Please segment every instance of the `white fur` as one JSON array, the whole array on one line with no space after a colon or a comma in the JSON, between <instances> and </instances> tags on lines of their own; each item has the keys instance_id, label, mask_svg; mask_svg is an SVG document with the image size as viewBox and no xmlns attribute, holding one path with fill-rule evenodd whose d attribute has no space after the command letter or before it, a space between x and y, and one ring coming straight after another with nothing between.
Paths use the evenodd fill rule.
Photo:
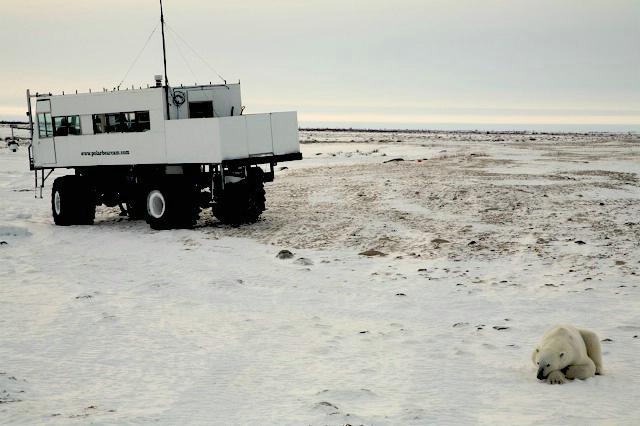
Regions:
<instances>
[{"instance_id":1,"label":"white fur","mask_svg":"<svg viewBox=\"0 0 640 426\"><path fill-rule=\"evenodd\" d=\"M591 331L577 328L568 324L555 324L548 328L544 334L540 344L532 353L532 360L538 369L537 374L538 379L545 380L551 384L563 384L565 379L584 379L597 375L603 374L602 359L600 343L597 335Z\"/></svg>"}]
</instances>

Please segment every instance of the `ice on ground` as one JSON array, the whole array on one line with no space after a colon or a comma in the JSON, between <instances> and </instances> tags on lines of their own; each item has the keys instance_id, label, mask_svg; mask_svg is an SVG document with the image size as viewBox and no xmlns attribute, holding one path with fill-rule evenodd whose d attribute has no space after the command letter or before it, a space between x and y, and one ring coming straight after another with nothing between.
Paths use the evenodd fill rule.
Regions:
<instances>
[{"instance_id":1,"label":"ice on ground","mask_svg":"<svg viewBox=\"0 0 640 426\"><path fill-rule=\"evenodd\" d=\"M120 217L117 209L99 207L94 226L54 227L49 198L52 179L68 170L55 171L39 199L23 148L16 153L0 147L0 236L7 243L0 246L0 417L7 424L129 423L194 424L566 424L635 424L640 417L637 399L640 341L640 138L634 134L545 134L455 132L370 133L300 132L305 161L278 164L275 181L267 185L267 209L259 223L235 228L221 225L204 210L196 229L156 232L142 222ZM548 324L565 321L596 331L602 341L606 375L553 387L537 380L529 356Z\"/></svg>"},{"instance_id":2,"label":"ice on ground","mask_svg":"<svg viewBox=\"0 0 640 426\"><path fill-rule=\"evenodd\" d=\"M31 235L26 227L17 226L5 225L0 224L0 236L24 236Z\"/></svg>"}]
</instances>

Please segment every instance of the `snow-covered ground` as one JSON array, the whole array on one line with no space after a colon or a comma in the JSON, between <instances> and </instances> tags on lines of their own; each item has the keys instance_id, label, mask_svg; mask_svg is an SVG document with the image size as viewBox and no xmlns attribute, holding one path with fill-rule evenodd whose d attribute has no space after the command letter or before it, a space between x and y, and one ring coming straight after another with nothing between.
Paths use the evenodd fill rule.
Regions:
<instances>
[{"instance_id":1,"label":"snow-covered ground","mask_svg":"<svg viewBox=\"0 0 640 426\"><path fill-rule=\"evenodd\" d=\"M35 198L24 145L15 153L1 145L0 156L0 424L120 424L124 423L300 425L549 424L639 424L640 416L640 141L639 135L435 132L431 133L378 133L301 131L304 161L278 164L275 182L267 185L268 210L257 224L235 228L221 225L205 211L196 230L153 231L143 222L119 217L117 209L99 208L94 226L56 227L50 216L50 186L58 171L48 179L43 199ZM537 380L530 356L546 327L555 322L568 322L596 331L602 341L605 375L553 386ZM280 260L276 255L286 248L296 255Z\"/></svg>"}]
</instances>

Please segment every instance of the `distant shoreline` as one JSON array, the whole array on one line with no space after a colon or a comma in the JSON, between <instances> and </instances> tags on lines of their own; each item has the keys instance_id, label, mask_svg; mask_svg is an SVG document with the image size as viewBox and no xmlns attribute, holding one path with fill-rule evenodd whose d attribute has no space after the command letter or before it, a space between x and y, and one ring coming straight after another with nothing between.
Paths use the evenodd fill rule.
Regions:
<instances>
[{"instance_id":1,"label":"distant shoreline","mask_svg":"<svg viewBox=\"0 0 640 426\"><path fill-rule=\"evenodd\" d=\"M26 121L18 121L4 120L0 120L0 125L21 125L28 126L29 123Z\"/></svg>"}]
</instances>

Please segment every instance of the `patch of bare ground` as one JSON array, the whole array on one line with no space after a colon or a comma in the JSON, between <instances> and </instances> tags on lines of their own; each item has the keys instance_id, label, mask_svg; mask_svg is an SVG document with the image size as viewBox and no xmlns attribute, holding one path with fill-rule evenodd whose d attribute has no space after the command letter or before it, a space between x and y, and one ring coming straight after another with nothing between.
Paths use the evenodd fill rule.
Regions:
<instances>
[{"instance_id":1,"label":"patch of bare ground","mask_svg":"<svg viewBox=\"0 0 640 426\"><path fill-rule=\"evenodd\" d=\"M218 225L214 219L206 219L204 223L212 237L225 235L252 238L267 244L306 249L350 249L356 252L376 250L398 257L432 258L443 257L455 260L478 258L507 258L514 255L542 258L558 251L550 250L551 244L567 246L566 256L626 259L635 251L640 240L640 225L629 219L640 216L640 198L631 196L638 186L637 176L627 173L585 170L543 172L536 174L518 172L513 160L496 158L482 151L474 150L482 155L441 155L423 162L401 161L305 168L289 170L267 186L268 209L257 224L235 228ZM616 191L603 200L592 190L605 187ZM611 158L623 154L608 152L601 157ZM577 251L575 241L587 242ZM544 155L551 142L539 148ZM584 139L575 145L584 145Z\"/></svg>"}]
</instances>

